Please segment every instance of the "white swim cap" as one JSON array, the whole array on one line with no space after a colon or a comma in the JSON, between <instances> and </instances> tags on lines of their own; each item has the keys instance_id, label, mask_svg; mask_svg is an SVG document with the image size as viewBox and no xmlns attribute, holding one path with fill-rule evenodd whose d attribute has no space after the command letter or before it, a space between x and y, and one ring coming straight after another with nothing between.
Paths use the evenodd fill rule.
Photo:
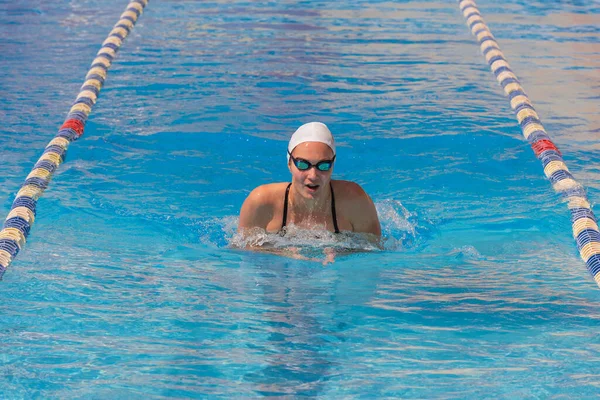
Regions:
<instances>
[{"instance_id":1,"label":"white swim cap","mask_svg":"<svg viewBox=\"0 0 600 400\"><path fill-rule=\"evenodd\" d=\"M288 153L292 153L295 147L304 142L319 142L327 145L332 149L334 157L336 153L334 139L330 131L326 125L320 122L310 122L303 125L296 130L289 141L287 159L291 158Z\"/></svg>"}]
</instances>

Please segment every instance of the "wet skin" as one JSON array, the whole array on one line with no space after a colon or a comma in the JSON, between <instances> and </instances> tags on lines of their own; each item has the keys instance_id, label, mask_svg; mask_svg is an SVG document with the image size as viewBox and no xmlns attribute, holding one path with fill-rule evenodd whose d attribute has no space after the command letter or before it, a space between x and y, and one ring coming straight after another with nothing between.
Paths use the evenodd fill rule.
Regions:
<instances>
[{"instance_id":1,"label":"wet skin","mask_svg":"<svg viewBox=\"0 0 600 400\"><path fill-rule=\"evenodd\" d=\"M357 183L331 179L333 167L328 171L320 171L313 167L301 172L290 159L288 167L292 176L289 197L287 221L295 226L306 229L324 229L334 232L331 208L331 182L335 195L337 220L340 231L367 233L379 238L381 234L380 225L375 207L371 199ZM242 233L253 228L259 228L269 232L278 232L281 228L283 217L283 202L288 182L277 183L262 185L253 190L242 205L238 230ZM293 149L292 154L295 158L302 158L314 165L321 161L333 159L333 151L325 144L318 142L304 142Z\"/></svg>"}]
</instances>

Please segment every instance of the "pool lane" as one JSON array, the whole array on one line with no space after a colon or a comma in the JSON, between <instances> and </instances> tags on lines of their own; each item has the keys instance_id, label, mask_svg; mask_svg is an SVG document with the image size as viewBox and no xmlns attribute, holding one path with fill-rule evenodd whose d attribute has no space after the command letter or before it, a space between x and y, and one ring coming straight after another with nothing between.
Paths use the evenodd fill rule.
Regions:
<instances>
[{"instance_id":1,"label":"pool lane","mask_svg":"<svg viewBox=\"0 0 600 400\"><path fill-rule=\"evenodd\" d=\"M497 42L488 27L485 23L475 2L471 0L459 0L459 6L473 35L478 39L482 53L510 101L511 107L515 112L523 134L530 144L535 155L542 163L545 175L550 181L555 191L560 193L567 202L571 215L573 235L576 240L579 252L594 280L600 287L600 234L596 219L583 186L577 182L568 169L557 146L552 142L531 102L515 74L506 60Z\"/></svg>"},{"instance_id":2,"label":"pool lane","mask_svg":"<svg viewBox=\"0 0 600 400\"><path fill-rule=\"evenodd\" d=\"M96 101L106 78L107 72L116 56L117 52L142 13L149 0L132 0L126 8L102 45L91 65L81 89L57 134L48 144L18 192L0 233L0 279L25 244L35 219L37 202L47 187L55 171L64 160L69 144L77 139L83 134L86 121Z\"/></svg>"}]
</instances>

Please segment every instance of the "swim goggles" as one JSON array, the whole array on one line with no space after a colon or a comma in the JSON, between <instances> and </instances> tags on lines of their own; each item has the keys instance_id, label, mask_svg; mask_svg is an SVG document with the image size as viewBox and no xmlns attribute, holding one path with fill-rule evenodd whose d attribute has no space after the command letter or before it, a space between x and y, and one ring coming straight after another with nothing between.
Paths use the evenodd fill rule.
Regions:
<instances>
[{"instance_id":1,"label":"swim goggles","mask_svg":"<svg viewBox=\"0 0 600 400\"><path fill-rule=\"evenodd\" d=\"M320 161L315 164L313 164L306 160L301 158L294 158L288 150L288 153L294 164L300 171L306 171L313 167L315 167L317 170L325 172L330 170L332 166L335 159L335 154L332 160L324 160Z\"/></svg>"}]
</instances>

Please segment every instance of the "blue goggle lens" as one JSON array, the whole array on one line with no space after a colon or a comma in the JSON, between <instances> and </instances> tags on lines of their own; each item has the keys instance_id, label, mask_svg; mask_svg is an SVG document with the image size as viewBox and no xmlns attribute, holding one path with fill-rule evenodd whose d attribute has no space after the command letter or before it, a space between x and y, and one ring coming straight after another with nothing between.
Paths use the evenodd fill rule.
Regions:
<instances>
[{"instance_id":1,"label":"blue goggle lens","mask_svg":"<svg viewBox=\"0 0 600 400\"><path fill-rule=\"evenodd\" d=\"M332 162L330 161L325 161L317 164L317 169L319 169L321 171L327 171L331 168L332 164Z\"/></svg>"}]
</instances>

